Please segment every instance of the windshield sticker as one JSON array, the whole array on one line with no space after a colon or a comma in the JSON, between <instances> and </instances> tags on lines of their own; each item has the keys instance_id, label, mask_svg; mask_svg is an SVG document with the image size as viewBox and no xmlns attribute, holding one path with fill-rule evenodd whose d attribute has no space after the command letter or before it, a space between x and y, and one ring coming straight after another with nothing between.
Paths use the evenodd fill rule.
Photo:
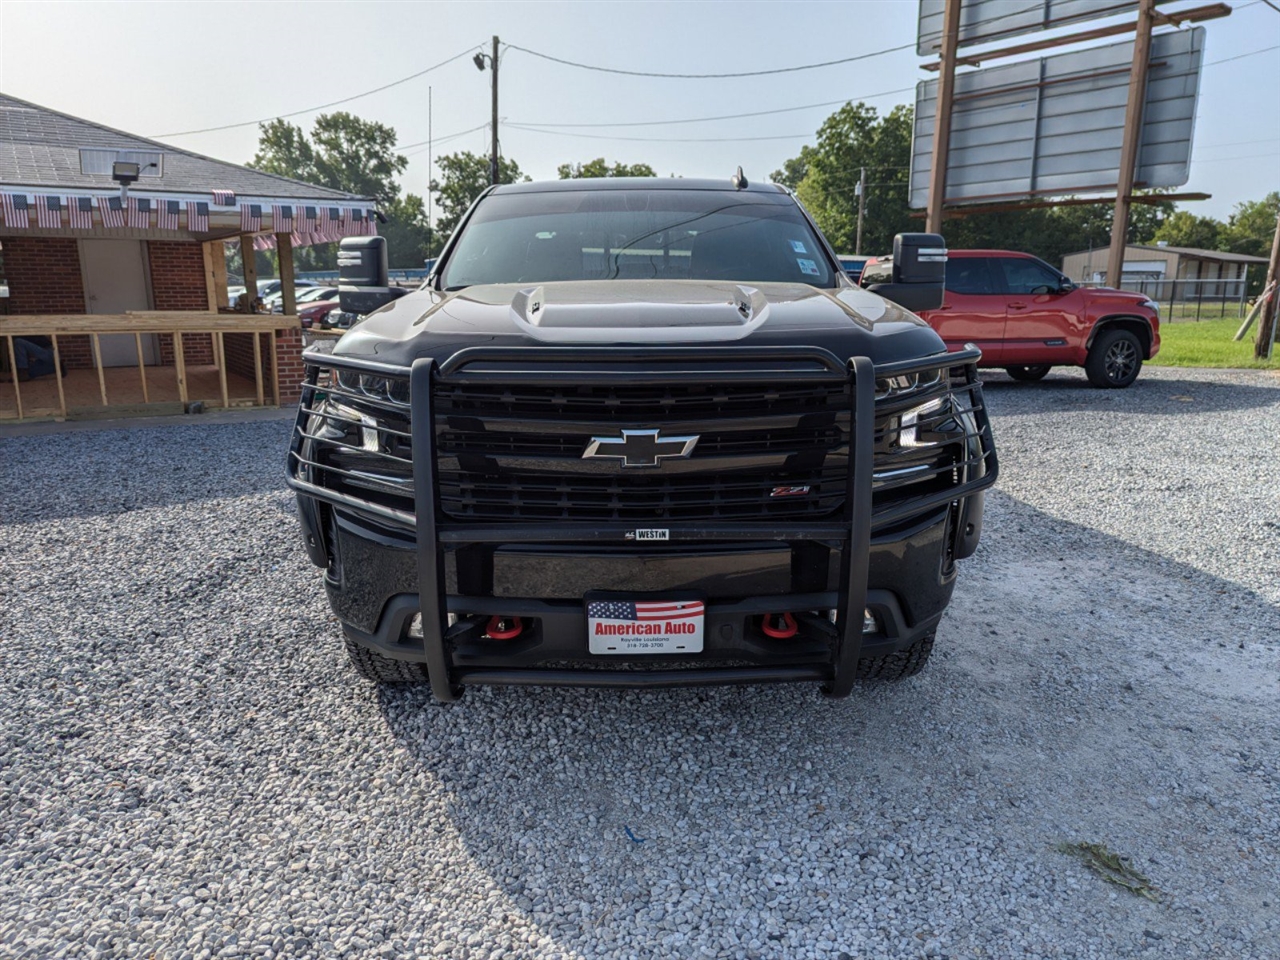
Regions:
<instances>
[{"instance_id":1,"label":"windshield sticker","mask_svg":"<svg viewBox=\"0 0 1280 960\"><path fill-rule=\"evenodd\" d=\"M810 259L797 258L796 262L803 274L816 276L820 275L820 271L815 261Z\"/></svg>"},{"instance_id":2,"label":"windshield sticker","mask_svg":"<svg viewBox=\"0 0 1280 960\"><path fill-rule=\"evenodd\" d=\"M793 239L789 241L794 252L802 254L807 253L807 249L805 245L802 241Z\"/></svg>"}]
</instances>

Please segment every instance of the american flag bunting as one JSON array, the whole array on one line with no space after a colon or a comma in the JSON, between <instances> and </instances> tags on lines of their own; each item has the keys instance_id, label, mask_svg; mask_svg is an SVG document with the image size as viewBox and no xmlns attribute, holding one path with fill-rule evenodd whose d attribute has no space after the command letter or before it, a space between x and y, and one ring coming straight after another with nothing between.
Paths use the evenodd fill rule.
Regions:
<instances>
[{"instance_id":1,"label":"american flag bunting","mask_svg":"<svg viewBox=\"0 0 1280 960\"><path fill-rule=\"evenodd\" d=\"M298 215L295 219L295 229L299 235L315 234L319 231L319 212L316 206L303 206L298 208Z\"/></svg>"},{"instance_id":2,"label":"american flag bunting","mask_svg":"<svg viewBox=\"0 0 1280 960\"><path fill-rule=\"evenodd\" d=\"M208 224L209 204L202 201L192 201L187 203L187 228L189 232L203 233L208 231Z\"/></svg>"},{"instance_id":3,"label":"american flag bunting","mask_svg":"<svg viewBox=\"0 0 1280 960\"><path fill-rule=\"evenodd\" d=\"M273 214L273 233L293 233L295 224L293 205L281 205L277 204L272 206Z\"/></svg>"},{"instance_id":4,"label":"american flag bunting","mask_svg":"<svg viewBox=\"0 0 1280 960\"><path fill-rule=\"evenodd\" d=\"M178 200L159 200L157 207L157 220L156 225L158 229L169 230L179 230L179 214L181 206Z\"/></svg>"},{"instance_id":5,"label":"american flag bunting","mask_svg":"<svg viewBox=\"0 0 1280 960\"><path fill-rule=\"evenodd\" d=\"M152 200L145 198L128 197L127 220L129 227L139 229L148 229L150 225L150 217L152 209Z\"/></svg>"},{"instance_id":6,"label":"american flag bunting","mask_svg":"<svg viewBox=\"0 0 1280 960\"><path fill-rule=\"evenodd\" d=\"M256 232L261 230L262 212L261 205L255 204L245 204L241 206L241 229L246 232Z\"/></svg>"},{"instance_id":7,"label":"american flag bunting","mask_svg":"<svg viewBox=\"0 0 1280 960\"><path fill-rule=\"evenodd\" d=\"M109 228L123 228L125 224L125 213L124 206L119 197L99 197L98 204L104 227Z\"/></svg>"},{"instance_id":8,"label":"american flag bunting","mask_svg":"<svg viewBox=\"0 0 1280 960\"><path fill-rule=\"evenodd\" d=\"M36 209L38 225L43 228L57 229L61 227L61 219L62 203L61 198L54 196L36 196Z\"/></svg>"},{"instance_id":9,"label":"american flag bunting","mask_svg":"<svg viewBox=\"0 0 1280 960\"><path fill-rule=\"evenodd\" d=\"M341 238L341 215L338 207L321 207L320 212L320 222L318 234L326 242L332 242Z\"/></svg>"},{"instance_id":10,"label":"american flag bunting","mask_svg":"<svg viewBox=\"0 0 1280 960\"><path fill-rule=\"evenodd\" d=\"M212 193L214 203L221 206L234 206L236 203L236 197L234 192L229 190L213 190Z\"/></svg>"},{"instance_id":11,"label":"american flag bunting","mask_svg":"<svg viewBox=\"0 0 1280 960\"><path fill-rule=\"evenodd\" d=\"M69 227L73 229L93 229L93 198L85 196L68 197Z\"/></svg>"},{"instance_id":12,"label":"american flag bunting","mask_svg":"<svg viewBox=\"0 0 1280 960\"><path fill-rule=\"evenodd\" d=\"M29 211L28 202L25 194L0 194L0 206L3 210L5 225L11 228L29 228Z\"/></svg>"}]
</instances>

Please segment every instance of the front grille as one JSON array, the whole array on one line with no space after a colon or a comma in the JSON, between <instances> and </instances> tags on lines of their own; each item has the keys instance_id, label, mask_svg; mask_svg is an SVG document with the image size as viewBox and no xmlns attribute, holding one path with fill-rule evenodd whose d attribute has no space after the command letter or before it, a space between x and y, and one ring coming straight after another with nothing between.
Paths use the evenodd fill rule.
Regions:
<instances>
[{"instance_id":1,"label":"front grille","mask_svg":"<svg viewBox=\"0 0 1280 960\"><path fill-rule=\"evenodd\" d=\"M556 386L534 383L436 382L433 391L437 492L441 520L462 524L491 523L710 521L846 521L853 398L849 381L833 379L777 385L746 382ZM317 359L309 370L292 456L293 474L334 502L403 527L415 525L414 474L408 375L366 374L322 366ZM951 489L978 480L994 461L990 432L975 368L971 365L877 379L872 496L873 526L881 527L945 505ZM657 468L623 468L617 460L582 459L592 438L619 436L623 429L659 429L664 436L697 435L698 441L688 459L667 459Z\"/></svg>"},{"instance_id":2,"label":"front grille","mask_svg":"<svg viewBox=\"0 0 1280 960\"><path fill-rule=\"evenodd\" d=\"M647 384L560 386L489 384L439 385L434 395L440 507L444 516L461 521L563 521L768 520L829 517L842 511L846 498L851 398L847 382L785 386L761 384ZM665 460L658 468L624 468L616 461L582 458L594 437L620 437L622 429L659 429L664 436L698 436L689 458Z\"/></svg>"}]
</instances>

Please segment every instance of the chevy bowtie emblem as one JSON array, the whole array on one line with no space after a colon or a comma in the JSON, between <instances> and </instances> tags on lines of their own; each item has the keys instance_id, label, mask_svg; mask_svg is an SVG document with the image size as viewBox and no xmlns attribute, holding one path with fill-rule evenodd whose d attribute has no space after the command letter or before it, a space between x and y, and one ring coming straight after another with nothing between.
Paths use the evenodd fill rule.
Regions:
<instances>
[{"instance_id":1,"label":"chevy bowtie emblem","mask_svg":"<svg viewBox=\"0 0 1280 960\"><path fill-rule=\"evenodd\" d=\"M658 467L661 460L671 458L686 458L690 456L698 440L699 436L663 437L658 429L650 430L622 430L620 437L596 437L591 440L583 455L583 459L621 459L623 467Z\"/></svg>"}]
</instances>

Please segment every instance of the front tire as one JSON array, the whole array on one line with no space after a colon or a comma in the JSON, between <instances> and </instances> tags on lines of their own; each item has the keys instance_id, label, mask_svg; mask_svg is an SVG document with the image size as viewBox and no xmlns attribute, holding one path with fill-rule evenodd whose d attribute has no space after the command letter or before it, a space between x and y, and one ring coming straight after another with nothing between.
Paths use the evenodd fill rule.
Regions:
<instances>
[{"instance_id":1,"label":"front tire","mask_svg":"<svg viewBox=\"0 0 1280 960\"><path fill-rule=\"evenodd\" d=\"M1007 374L1016 381L1031 382L1042 380L1050 371L1051 365L1018 365L1006 367Z\"/></svg>"},{"instance_id":2,"label":"front tire","mask_svg":"<svg viewBox=\"0 0 1280 960\"><path fill-rule=\"evenodd\" d=\"M343 637L349 661L359 675L366 680L382 683L402 683L419 684L426 683L429 678L424 664L392 659L381 655L348 637Z\"/></svg>"},{"instance_id":3,"label":"front tire","mask_svg":"<svg viewBox=\"0 0 1280 960\"><path fill-rule=\"evenodd\" d=\"M1136 380L1143 362L1141 344L1136 334L1124 329L1109 329L1100 334L1095 341L1086 359L1085 370L1089 380L1096 388L1126 388Z\"/></svg>"},{"instance_id":4,"label":"front tire","mask_svg":"<svg viewBox=\"0 0 1280 960\"><path fill-rule=\"evenodd\" d=\"M905 650L879 657L860 659L857 668L856 678L877 680L896 681L918 674L926 665L933 649L936 631L930 631Z\"/></svg>"}]
</instances>

